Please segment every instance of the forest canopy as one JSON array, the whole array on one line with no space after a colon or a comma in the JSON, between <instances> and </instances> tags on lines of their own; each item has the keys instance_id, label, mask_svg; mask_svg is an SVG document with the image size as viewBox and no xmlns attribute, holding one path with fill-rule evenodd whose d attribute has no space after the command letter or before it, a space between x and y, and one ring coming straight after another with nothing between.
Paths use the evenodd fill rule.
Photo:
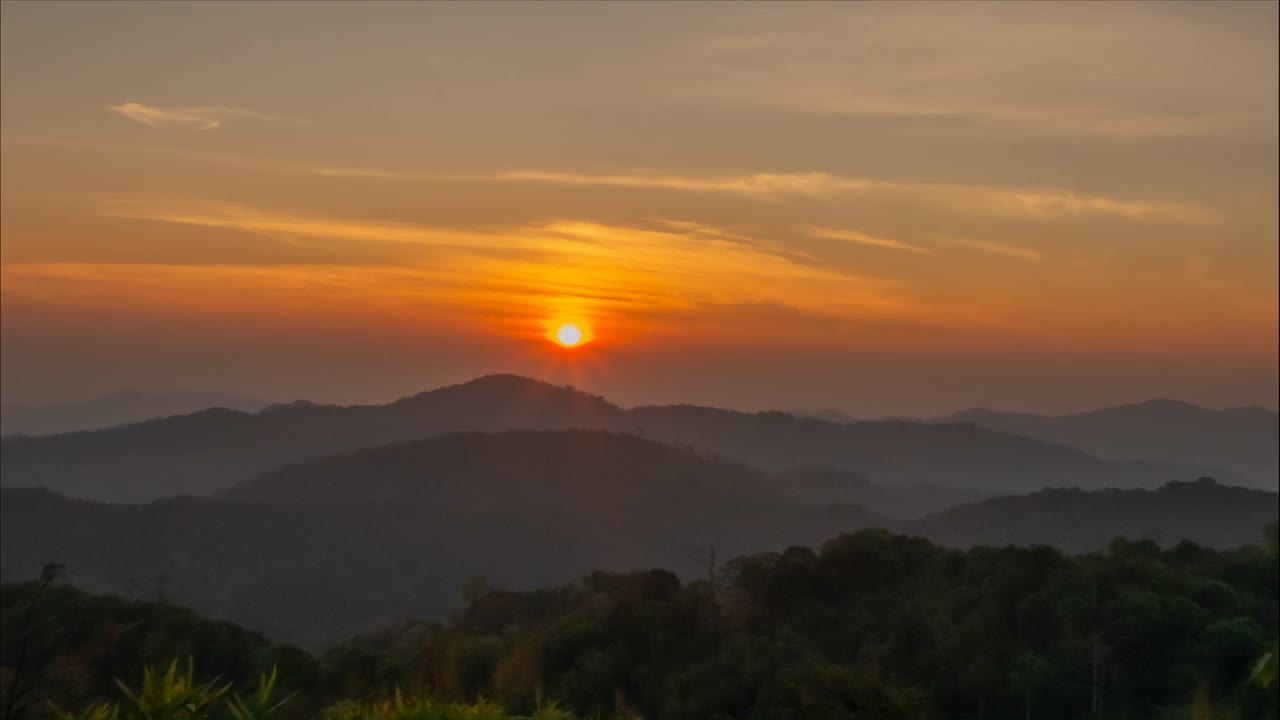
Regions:
<instances>
[{"instance_id":1,"label":"forest canopy","mask_svg":"<svg viewBox=\"0 0 1280 720\"><path fill-rule=\"evenodd\" d=\"M873 529L834 538L817 549L794 547L708 566L708 578L684 584L671 572L594 573L558 589L514 593L471 581L447 622L412 621L310 653L198 615L162 599L147 602L86 594L53 577L2 586L4 692L35 678L32 689L20 699L34 719L51 713L47 700L67 708L120 699L116 680L137 684L148 665L160 673L177 658L190 658L198 673L250 696L264 676L277 672L276 687L293 698L278 710L280 717L314 717L339 711L363 718L380 706L394 718L395 696L459 712L572 713L578 717L713 718L1276 718L1277 689L1250 679L1260 660L1275 656L1277 636L1277 542L1274 522L1263 544L1219 552L1186 542L1164 549L1152 542L1117 539L1101 552L1072 557L1050 547L947 549L921 539Z\"/></svg>"}]
</instances>

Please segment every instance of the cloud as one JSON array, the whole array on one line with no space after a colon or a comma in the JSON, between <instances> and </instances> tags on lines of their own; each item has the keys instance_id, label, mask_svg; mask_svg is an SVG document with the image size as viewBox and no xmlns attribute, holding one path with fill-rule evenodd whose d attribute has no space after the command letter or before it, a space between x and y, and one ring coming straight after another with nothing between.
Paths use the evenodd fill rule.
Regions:
<instances>
[{"instance_id":1,"label":"cloud","mask_svg":"<svg viewBox=\"0 0 1280 720\"><path fill-rule=\"evenodd\" d=\"M968 248L992 254L1001 255L1028 261L1039 261L1044 259L1044 254L1028 248L1018 246L966 238L947 237L940 240L946 244Z\"/></svg>"},{"instance_id":2,"label":"cloud","mask_svg":"<svg viewBox=\"0 0 1280 720\"><path fill-rule=\"evenodd\" d=\"M811 262L769 242L707 224L664 219L645 225L620 225L575 218L550 218L512 226L464 229L416 224L281 213L222 203L151 201L102 201L97 212L109 217L248 232L285 242L307 239L354 247L364 243L401 243L407 251L398 254L395 278L417 267L450 281L439 291L464 311L486 314L512 312L512 308L528 306L547 316L573 311L580 314L682 312L713 304L779 304L807 312L912 314L914 305L901 282ZM382 271L368 270L374 279Z\"/></svg>"},{"instance_id":3,"label":"cloud","mask_svg":"<svg viewBox=\"0 0 1280 720\"><path fill-rule=\"evenodd\" d=\"M418 182L464 184L534 184L734 195L755 200L779 202L796 197L832 201L861 197L874 202L928 207L962 215L1044 221L1072 218L1107 218L1138 222L1157 222L1194 225L1212 225L1222 222L1220 213L1197 204L1121 198L1096 194L1083 194L1059 188L895 181L838 175L824 172L757 173L675 173L653 172L590 173L530 169L468 173L443 173L427 170L347 167L292 163L260 158L157 147L122 145L66 143L5 137L5 142L30 142L163 155L191 161L258 172L394 182Z\"/></svg>"},{"instance_id":4,"label":"cloud","mask_svg":"<svg viewBox=\"0 0 1280 720\"><path fill-rule=\"evenodd\" d=\"M273 115L256 111L224 106L207 106L173 107L165 108L137 103L124 103L110 107L112 111L149 127L180 126L203 130L215 129L221 127L225 121L231 118L244 118L267 121L306 122L296 118Z\"/></svg>"},{"instance_id":5,"label":"cloud","mask_svg":"<svg viewBox=\"0 0 1280 720\"><path fill-rule=\"evenodd\" d=\"M699 176L660 174L584 174L529 170L521 170L496 174L491 177L494 181L662 189L702 192L722 192L758 196L803 195L827 195L837 192L865 190L868 186L865 182L836 177L823 173L763 173L739 175Z\"/></svg>"},{"instance_id":6,"label":"cloud","mask_svg":"<svg viewBox=\"0 0 1280 720\"><path fill-rule=\"evenodd\" d=\"M686 35L683 45L667 55L670 81L654 91L679 102L760 108L791 113L895 118L898 130L914 133L1100 136L1115 140L1236 134L1273 135L1276 121L1275 10L1263 5L1222 3L1214 9L1194 4L1040 4L1034 12L994 5L943 3L829 4L788 12L752 3Z\"/></svg>"},{"instance_id":7,"label":"cloud","mask_svg":"<svg viewBox=\"0 0 1280 720\"><path fill-rule=\"evenodd\" d=\"M923 254L932 254L931 250L926 249L896 240L876 237L854 230L829 228L814 226L805 226L805 231L813 237L838 240L864 245L891 249Z\"/></svg>"},{"instance_id":8,"label":"cloud","mask_svg":"<svg viewBox=\"0 0 1280 720\"><path fill-rule=\"evenodd\" d=\"M1071 191L1051 188L1014 188L998 186L903 182L841 176L821 172L805 173L764 173L729 175L609 174L580 174L524 170L481 177L494 182L522 182L724 193L771 199L793 196L835 198L859 195L873 195L887 199L898 199L938 207L958 213L1015 218L1048 219L1082 216L1118 217L1130 220L1209 224L1218 221L1216 214L1194 205L1122 199L1099 195L1083 195Z\"/></svg>"},{"instance_id":9,"label":"cloud","mask_svg":"<svg viewBox=\"0 0 1280 720\"><path fill-rule=\"evenodd\" d=\"M387 171L364 168L314 167L304 171L327 177L481 183L531 183L574 186L664 190L698 193L731 194L766 200L780 200L789 197L832 199L854 196L874 196L878 199L898 200L935 207L962 214L1025 219L1053 219L1091 216L1192 224L1212 224L1221 220L1216 213L1196 205L1115 198L1110 196L1081 194L1064 189L891 181L835 175L823 172L720 174L609 173L595 174L532 170L521 170L482 174L439 174L427 172Z\"/></svg>"}]
</instances>

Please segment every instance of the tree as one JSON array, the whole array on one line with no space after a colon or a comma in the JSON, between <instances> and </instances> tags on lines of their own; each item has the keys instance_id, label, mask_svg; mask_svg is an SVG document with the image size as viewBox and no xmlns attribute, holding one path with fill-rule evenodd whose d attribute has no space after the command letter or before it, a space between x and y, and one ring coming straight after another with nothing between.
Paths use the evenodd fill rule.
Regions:
<instances>
[{"instance_id":1,"label":"tree","mask_svg":"<svg viewBox=\"0 0 1280 720\"><path fill-rule=\"evenodd\" d=\"M56 581L65 579L67 572L67 568L65 564L54 562L43 564L39 579L44 583L50 583Z\"/></svg>"},{"instance_id":2,"label":"tree","mask_svg":"<svg viewBox=\"0 0 1280 720\"><path fill-rule=\"evenodd\" d=\"M985 720L986 714L986 702L990 695L998 689L1001 679L998 665L985 653L977 653L962 672L960 680L963 685L978 700L978 714L979 720Z\"/></svg>"},{"instance_id":3,"label":"tree","mask_svg":"<svg viewBox=\"0 0 1280 720\"><path fill-rule=\"evenodd\" d=\"M39 576L40 582L33 594L19 626L18 633L20 637L18 655L7 687L4 694L3 720L18 720L24 716L28 708L28 701L39 686L40 678L39 672L33 665L43 665L43 657L39 663L32 659L31 637L35 629L33 622L41 600L50 586L55 582L65 578L67 569L63 563L49 562L43 565Z\"/></svg>"},{"instance_id":4,"label":"tree","mask_svg":"<svg viewBox=\"0 0 1280 720\"><path fill-rule=\"evenodd\" d=\"M1032 694L1051 679L1051 668L1047 660L1037 653L1027 652L1018 657L1009 676L1011 686L1023 694L1026 720L1031 720L1032 714Z\"/></svg>"},{"instance_id":5,"label":"tree","mask_svg":"<svg viewBox=\"0 0 1280 720\"><path fill-rule=\"evenodd\" d=\"M464 604L468 607L481 597L488 593L490 588L487 582L483 577L474 576L467 579L464 583L461 589L461 597Z\"/></svg>"}]
</instances>

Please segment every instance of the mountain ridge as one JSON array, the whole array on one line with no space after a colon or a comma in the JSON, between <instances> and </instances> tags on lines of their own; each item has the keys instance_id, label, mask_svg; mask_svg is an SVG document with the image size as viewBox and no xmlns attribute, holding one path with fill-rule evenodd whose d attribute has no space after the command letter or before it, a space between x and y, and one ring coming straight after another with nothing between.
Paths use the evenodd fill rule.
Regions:
<instances>
[{"instance_id":1,"label":"mountain ridge","mask_svg":"<svg viewBox=\"0 0 1280 720\"><path fill-rule=\"evenodd\" d=\"M899 520L851 505L805 505L784 496L764 471L625 434L574 430L451 435L350 453L279 469L215 497L174 497L143 504L113 504L69 497L47 490L6 488L0 491L0 580L31 578L49 561L66 563L87 588L122 593L151 578L164 578L165 592L206 612L282 638L311 643L411 617L441 617L454 607L456 589L476 574L513 590L564 582L590 570L668 567L688 577L705 575L708 548L727 558L791 545L812 546L838 534L872 526L923 537L951 546L1052 544L1065 550L1098 551L1118 535L1170 544L1186 539L1217 547L1255 543L1276 513L1277 494L1204 481L1169 483L1156 490L1047 490L968 503L914 520Z\"/></svg>"},{"instance_id":2,"label":"mountain ridge","mask_svg":"<svg viewBox=\"0 0 1280 720\"><path fill-rule=\"evenodd\" d=\"M1155 399L1146 401L1057 416L1031 413L1010 413L984 408L972 408L925 421L942 423L969 422L985 429L1002 431L1079 448L1102 459L1115 460L1144 460L1210 467L1220 467L1250 479L1258 486L1275 487L1280 483L1280 445L1275 441L1280 432L1280 413L1255 405L1212 410L1179 400Z\"/></svg>"},{"instance_id":3,"label":"mountain ridge","mask_svg":"<svg viewBox=\"0 0 1280 720\"><path fill-rule=\"evenodd\" d=\"M174 497L143 504L111 504L67 497L48 490L0 489L0 572L6 579L28 577L52 557L73 567L89 588L123 592L133 579L166 576L170 592L204 610L291 638L314 639L315 628L347 634L406 616L443 616L453 605L457 589L474 574L517 588L556 583L595 569L661 566L696 575L708 547L728 556L793 544L812 544L848 528L895 525L897 521L854 505L805 507L758 483L764 474L747 466L634 436L586 430L455 434L352 452L279 469L215 497Z\"/></svg>"},{"instance_id":4,"label":"mountain ridge","mask_svg":"<svg viewBox=\"0 0 1280 720\"><path fill-rule=\"evenodd\" d=\"M860 473L882 485L934 485L995 492L1025 492L1052 485L1146 487L1208 474L1233 483L1235 476L1210 468L1135 461L1106 462L1074 448L963 423L862 422L838 424L776 412L750 413L688 405L619 407L596 395L513 375L492 375L410 396L385 405L291 405L250 413L220 409L95 431L34 438L7 438L0 462L1 478L6 486L45 486L74 495L102 499L146 500L175 494L208 494L283 465L352 450L456 432L498 432L515 429L541 430L590 429L626 432L735 459L766 471L821 465Z\"/></svg>"},{"instance_id":5,"label":"mountain ridge","mask_svg":"<svg viewBox=\"0 0 1280 720\"><path fill-rule=\"evenodd\" d=\"M189 392L153 393L135 390L125 390L107 394L89 400L49 404L0 404L0 435L49 435L80 431L88 431L154 419L188 414L212 407L222 407L255 411L267 406L268 402L259 398L227 393Z\"/></svg>"}]
</instances>

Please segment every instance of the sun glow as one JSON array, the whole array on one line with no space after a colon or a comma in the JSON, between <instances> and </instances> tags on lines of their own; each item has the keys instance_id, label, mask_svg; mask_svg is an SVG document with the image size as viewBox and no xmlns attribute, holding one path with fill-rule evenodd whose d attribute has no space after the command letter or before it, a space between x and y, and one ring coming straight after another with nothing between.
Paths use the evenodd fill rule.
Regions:
<instances>
[{"instance_id":1,"label":"sun glow","mask_svg":"<svg viewBox=\"0 0 1280 720\"><path fill-rule=\"evenodd\" d=\"M565 347L573 347L578 345L584 341L584 335L580 328L574 323L565 323L558 326L555 332L555 340L561 345Z\"/></svg>"}]
</instances>

